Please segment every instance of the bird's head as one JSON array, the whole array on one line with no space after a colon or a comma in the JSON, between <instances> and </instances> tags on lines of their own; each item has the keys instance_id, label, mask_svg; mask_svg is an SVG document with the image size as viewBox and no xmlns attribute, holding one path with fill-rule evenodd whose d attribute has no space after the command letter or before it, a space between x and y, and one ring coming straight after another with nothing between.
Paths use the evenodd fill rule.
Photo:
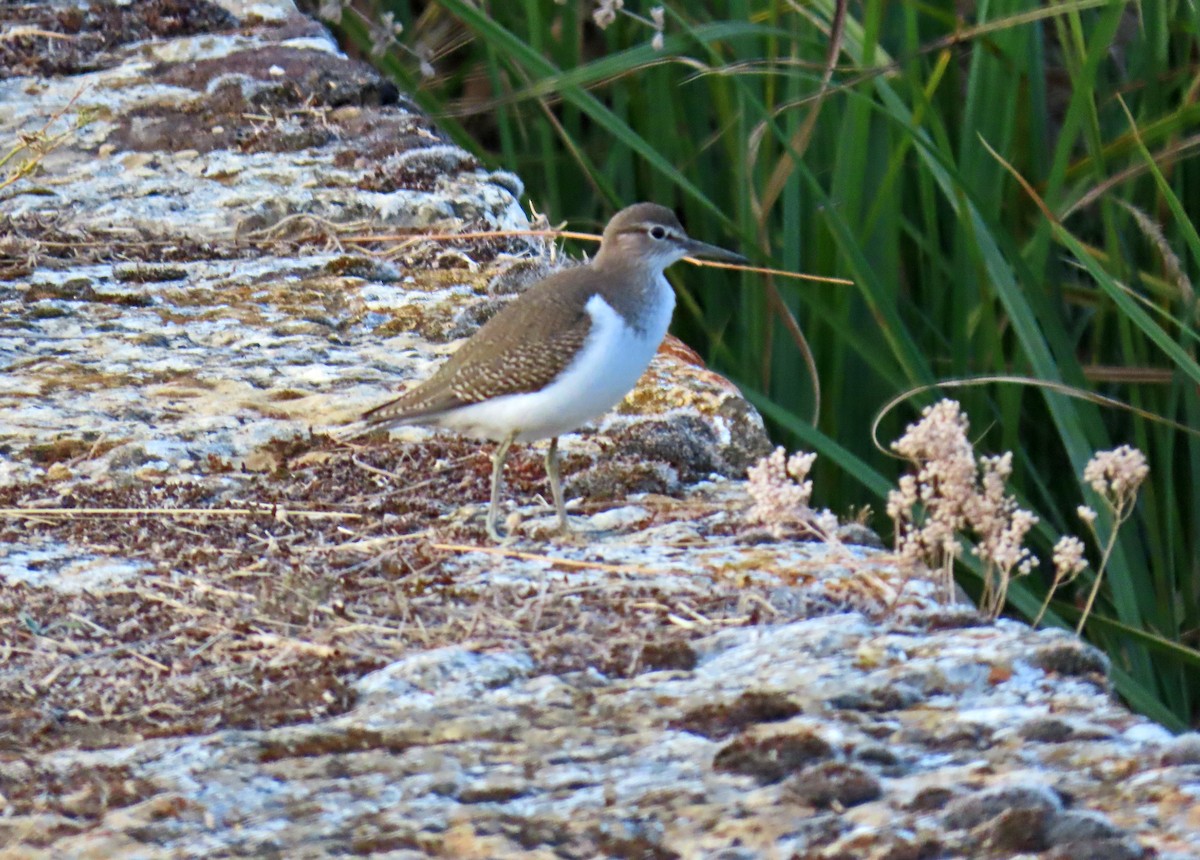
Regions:
<instances>
[{"instance_id":1,"label":"bird's head","mask_svg":"<svg viewBox=\"0 0 1200 860\"><path fill-rule=\"evenodd\" d=\"M685 257L697 256L746 263L745 257L731 251L690 238L672 211L654 203L638 203L621 210L609 222L604 232L600 251L596 259L597 265L603 266L617 260L623 265L638 264L661 270Z\"/></svg>"}]
</instances>

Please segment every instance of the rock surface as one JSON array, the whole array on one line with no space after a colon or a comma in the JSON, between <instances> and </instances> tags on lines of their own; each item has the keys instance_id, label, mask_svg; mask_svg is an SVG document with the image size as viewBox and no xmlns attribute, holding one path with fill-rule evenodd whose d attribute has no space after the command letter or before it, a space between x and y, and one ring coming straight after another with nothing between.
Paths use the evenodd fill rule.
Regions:
<instances>
[{"instance_id":1,"label":"rock surface","mask_svg":"<svg viewBox=\"0 0 1200 860\"><path fill-rule=\"evenodd\" d=\"M479 513L487 494L487 445L417 429L350 440L338 428L429 368L552 262L552 248L535 238L432 240L430 233L526 228L516 177L485 170L368 68L341 56L322 28L283 2L105 2L9 4L0 9L0 157L38 136L0 171L0 846L8 857L317 856L859 858L982 857L1115 858L1200 856L1200 739L1171 736L1113 700L1105 657L1066 634L984 621L966 608L940 605L929 582L901 578L888 554L861 546L776 537L749 518L744 468L767 449L760 419L733 387L671 341L618 413L564 442L566 482L581 537L561 544L540 539L551 522L538 452L522 449L509 463L514 547L486 547ZM5 184L15 164L36 154L36 169Z\"/></svg>"}]
</instances>

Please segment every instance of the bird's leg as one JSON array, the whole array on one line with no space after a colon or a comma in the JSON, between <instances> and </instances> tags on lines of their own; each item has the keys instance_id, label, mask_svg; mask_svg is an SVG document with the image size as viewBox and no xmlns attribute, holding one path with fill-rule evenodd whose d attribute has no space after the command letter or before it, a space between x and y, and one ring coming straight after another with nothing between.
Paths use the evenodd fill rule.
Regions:
<instances>
[{"instance_id":1,"label":"bird's leg","mask_svg":"<svg viewBox=\"0 0 1200 860\"><path fill-rule=\"evenodd\" d=\"M558 437L556 436L551 439L545 458L545 467L559 521L560 531L565 534L570 531L570 527L565 509L559 465L558 446Z\"/></svg>"},{"instance_id":2,"label":"bird's leg","mask_svg":"<svg viewBox=\"0 0 1200 860\"><path fill-rule=\"evenodd\" d=\"M503 477L503 471L508 452L519 431L512 431L499 445L492 457L493 469L492 473L490 505L486 521L486 527L489 537L498 544L504 540L496 528L499 507L500 493Z\"/></svg>"}]
</instances>

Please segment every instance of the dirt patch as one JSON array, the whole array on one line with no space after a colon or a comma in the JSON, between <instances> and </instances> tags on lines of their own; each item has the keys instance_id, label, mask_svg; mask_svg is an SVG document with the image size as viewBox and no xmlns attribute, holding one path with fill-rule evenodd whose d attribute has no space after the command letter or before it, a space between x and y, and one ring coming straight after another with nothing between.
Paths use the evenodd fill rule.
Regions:
<instances>
[{"instance_id":1,"label":"dirt patch","mask_svg":"<svg viewBox=\"0 0 1200 860\"><path fill-rule=\"evenodd\" d=\"M23 451L24 456L41 465L48 466L57 463L70 463L101 456L121 443L117 440L102 439L92 434L85 434L83 437L64 435L50 441L40 442L30 446Z\"/></svg>"},{"instance_id":2,"label":"dirt patch","mask_svg":"<svg viewBox=\"0 0 1200 860\"><path fill-rule=\"evenodd\" d=\"M358 183L359 189L387 193L403 189L429 191L435 190L439 183L460 172L478 170L482 165L476 158L455 147L412 148L401 157L394 157L371 169Z\"/></svg>"},{"instance_id":3,"label":"dirt patch","mask_svg":"<svg viewBox=\"0 0 1200 860\"><path fill-rule=\"evenodd\" d=\"M822 762L836 755L830 744L811 730L802 730L796 732L763 737L749 736L740 736L717 752L713 760L713 769L754 777L762 786L775 783L815 762Z\"/></svg>"},{"instance_id":4,"label":"dirt patch","mask_svg":"<svg viewBox=\"0 0 1200 860\"><path fill-rule=\"evenodd\" d=\"M786 720L802 712L802 708L784 694L773 691L753 691L744 693L732 702L706 705L689 712L679 719L671 722L671 727L695 733L711 739L722 739L735 734L750 726L760 723Z\"/></svg>"},{"instance_id":5,"label":"dirt patch","mask_svg":"<svg viewBox=\"0 0 1200 860\"><path fill-rule=\"evenodd\" d=\"M329 124L326 111L316 107L302 106L292 82L282 81L261 87L249 94L239 82L231 80L220 85L210 94L183 104L151 104L123 115L107 140L123 151L152 152L191 150L204 154L218 149L245 152L289 152L322 146L335 138L335 132Z\"/></svg>"},{"instance_id":6,"label":"dirt patch","mask_svg":"<svg viewBox=\"0 0 1200 860\"><path fill-rule=\"evenodd\" d=\"M157 792L149 781L135 777L127 767L97 766L74 769L68 773L17 760L6 762L0 773L0 794L5 798L8 814L13 817L36 814L55 816L58 820L53 826L38 829L30 841L36 845L48 845L57 838L71 835L81 831L87 823L101 820L108 811L129 806Z\"/></svg>"},{"instance_id":7,"label":"dirt patch","mask_svg":"<svg viewBox=\"0 0 1200 860\"><path fill-rule=\"evenodd\" d=\"M372 111L346 107L338 110L336 118L344 139L354 141L354 146L338 153L333 161L340 168L353 168L365 171L395 155L418 149L452 143L451 139L414 109Z\"/></svg>"},{"instance_id":8,"label":"dirt patch","mask_svg":"<svg viewBox=\"0 0 1200 860\"><path fill-rule=\"evenodd\" d=\"M268 85L265 95L257 102L261 105L301 105L336 107L344 105L377 106L395 104L399 97L397 88L366 64L335 54L318 50L272 45L258 49L242 51L215 58L160 66L150 76L163 83L206 93L214 79L221 78L255 82Z\"/></svg>"},{"instance_id":9,"label":"dirt patch","mask_svg":"<svg viewBox=\"0 0 1200 860\"><path fill-rule=\"evenodd\" d=\"M318 50L271 46L210 59L159 66L150 73L153 80L197 91L197 97L184 103L152 103L121 116L108 141L124 150L145 152L193 150L204 154L218 149L245 152L290 152L319 147L336 140L355 140L353 128L342 134L336 109L392 105L400 101L396 87L364 64ZM423 120L404 111L394 118L408 130L426 125ZM352 126L361 124L358 113L350 109L347 118Z\"/></svg>"},{"instance_id":10,"label":"dirt patch","mask_svg":"<svg viewBox=\"0 0 1200 860\"><path fill-rule=\"evenodd\" d=\"M150 307L153 303L148 296L106 293L95 290L90 279L80 277L60 283L33 283L22 295L23 301L28 304L44 301L89 302L127 307ZM117 280L128 280L118 276Z\"/></svg>"},{"instance_id":11,"label":"dirt patch","mask_svg":"<svg viewBox=\"0 0 1200 860\"><path fill-rule=\"evenodd\" d=\"M106 68L117 62L111 52L122 45L154 38L170 38L205 33L228 32L240 26L238 20L223 8L207 0L151 0L122 4L108 0L101 0L82 5L52 6L42 3L11 3L0 7L0 21L10 33L0 43L0 77L74 75Z\"/></svg>"}]
</instances>

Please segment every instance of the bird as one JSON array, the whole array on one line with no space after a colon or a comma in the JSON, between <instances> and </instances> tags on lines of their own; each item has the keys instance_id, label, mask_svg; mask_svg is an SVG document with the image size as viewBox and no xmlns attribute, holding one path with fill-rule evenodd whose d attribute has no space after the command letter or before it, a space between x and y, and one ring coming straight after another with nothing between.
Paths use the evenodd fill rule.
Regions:
<instances>
[{"instance_id":1,"label":"bird","mask_svg":"<svg viewBox=\"0 0 1200 860\"><path fill-rule=\"evenodd\" d=\"M552 273L511 301L465 341L428 379L360 416L369 427L412 425L438 427L499 443L492 457L491 494L485 529L492 541L503 542L497 523L504 465L512 444L549 439L545 467L561 532L571 530L563 499L557 438L603 415L624 399L648 366L668 330L676 300L663 270L684 257L704 257L746 263L740 254L690 238L671 209L644 201L619 210L605 226L599 251L588 263Z\"/></svg>"}]
</instances>

